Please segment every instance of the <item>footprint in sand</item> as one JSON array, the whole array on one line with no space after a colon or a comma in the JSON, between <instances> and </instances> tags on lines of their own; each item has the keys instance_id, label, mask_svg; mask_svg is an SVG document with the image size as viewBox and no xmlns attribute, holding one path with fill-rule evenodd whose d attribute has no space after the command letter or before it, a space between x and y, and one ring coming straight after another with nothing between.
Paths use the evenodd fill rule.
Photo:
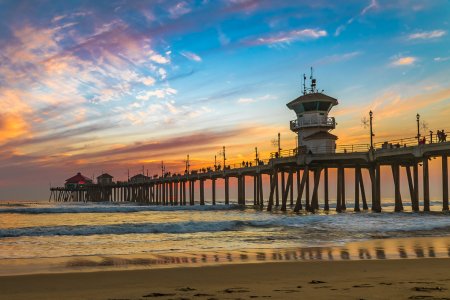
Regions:
<instances>
[{"instance_id":1,"label":"footprint in sand","mask_svg":"<svg viewBox=\"0 0 450 300\"><path fill-rule=\"evenodd\" d=\"M244 293L249 292L249 290L242 288L236 287L238 288L228 288L222 291L224 293L229 293L227 294L236 293Z\"/></svg>"},{"instance_id":2,"label":"footprint in sand","mask_svg":"<svg viewBox=\"0 0 450 300\"><path fill-rule=\"evenodd\" d=\"M278 292L293 293L299 292L301 291L289 289L276 289L272 291Z\"/></svg>"},{"instance_id":3,"label":"footprint in sand","mask_svg":"<svg viewBox=\"0 0 450 300\"><path fill-rule=\"evenodd\" d=\"M193 291L197 290L195 288L186 287L182 288L176 289L178 291L188 292L189 291Z\"/></svg>"},{"instance_id":4,"label":"footprint in sand","mask_svg":"<svg viewBox=\"0 0 450 300\"><path fill-rule=\"evenodd\" d=\"M155 292L153 293L148 294L141 296L144 298L161 297L174 296L177 294L171 293L163 293Z\"/></svg>"},{"instance_id":5,"label":"footprint in sand","mask_svg":"<svg viewBox=\"0 0 450 300\"><path fill-rule=\"evenodd\" d=\"M311 284L321 284L326 283L326 282L318 280L312 280L308 283Z\"/></svg>"},{"instance_id":6,"label":"footprint in sand","mask_svg":"<svg viewBox=\"0 0 450 300\"><path fill-rule=\"evenodd\" d=\"M375 287L369 284L361 284L359 285L354 285L351 287L356 288L366 288Z\"/></svg>"},{"instance_id":7,"label":"footprint in sand","mask_svg":"<svg viewBox=\"0 0 450 300\"><path fill-rule=\"evenodd\" d=\"M413 291L422 292L426 292L443 291L447 289L440 287L439 287L416 287L412 288Z\"/></svg>"}]
</instances>

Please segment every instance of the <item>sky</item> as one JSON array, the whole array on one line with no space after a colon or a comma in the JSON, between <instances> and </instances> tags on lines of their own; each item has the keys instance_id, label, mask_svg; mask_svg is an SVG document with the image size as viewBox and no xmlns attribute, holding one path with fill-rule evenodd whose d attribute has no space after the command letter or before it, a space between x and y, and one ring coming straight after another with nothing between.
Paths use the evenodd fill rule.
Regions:
<instances>
[{"instance_id":1,"label":"sky","mask_svg":"<svg viewBox=\"0 0 450 300\"><path fill-rule=\"evenodd\" d=\"M301 94L303 72L308 74L313 66L319 89L340 101L331 111L338 124L333 133L339 137L337 144L369 143L368 129L360 123L373 110L375 142L416 135L416 112L429 130L450 129L450 38L449 34L450 0L355 0L343 1L323 0L307 1L231 0L73 1L40 1L0 0L0 200L40 200L48 198L48 187L61 185L78 171L91 178L107 171L119 181L140 172L159 173L162 160L168 171L179 172L184 169L184 161L189 153L193 169L214 164L214 157L221 161L220 150L225 146L229 163L253 159L256 146L264 159L277 149L272 142L280 132L282 149L295 148L295 134L289 131L289 121L296 117L285 105Z\"/></svg>"}]
</instances>

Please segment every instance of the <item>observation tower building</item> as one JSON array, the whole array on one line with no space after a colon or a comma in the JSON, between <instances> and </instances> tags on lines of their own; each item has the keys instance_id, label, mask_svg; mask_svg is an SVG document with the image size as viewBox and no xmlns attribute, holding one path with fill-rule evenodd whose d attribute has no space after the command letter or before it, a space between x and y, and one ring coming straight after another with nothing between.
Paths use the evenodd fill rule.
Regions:
<instances>
[{"instance_id":1,"label":"observation tower building","mask_svg":"<svg viewBox=\"0 0 450 300\"><path fill-rule=\"evenodd\" d=\"M323 93L317 90L317 81L313 76L311 68L311 74L310 78L311 82L310 88L306 88L306 76L303 74L303 95L288 103L287 106L290 109L295 111L297 119L290 121L290 129L298 134L298 149L299 153L307 153L311 154L324 153L334 153L336 148L336 141L338 137L330 133L336 126L335 117L330 117L329 113L333 106L338 105L338 100Z\"/></svg>"}]
</instances>

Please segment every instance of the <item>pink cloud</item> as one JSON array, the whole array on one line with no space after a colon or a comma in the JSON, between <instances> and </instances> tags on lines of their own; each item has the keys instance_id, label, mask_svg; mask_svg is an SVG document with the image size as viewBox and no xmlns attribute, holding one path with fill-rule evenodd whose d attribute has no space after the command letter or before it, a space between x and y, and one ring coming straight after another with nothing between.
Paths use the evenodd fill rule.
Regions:
<instances>
[{"instance_id":1,"label":"pink cloud","mask_svg":"<svg viewBox=\"0 0 450 300\"><path fill-rule=\"evenodd\" d=\"M193 61L200 62L202 61L202 58L196 54L191 52L185 51L179 53L188 59Z\"/></svg>"},{"instance_id":2,"label":"pink cloud","mask_svg":"<svg viewBox=\"0 0 450 300\"><path fill-rule=\"evenodd\" d=\"M189 7L187 2L183 1L182 1L171 7L168 10L169 13L172 18L177 18L190 12L191 12L191 8Z\"/></svg>"},{"instance_id":3,"label":"pink cloud","mask_svg":"<svg viewBox=\"0 0 450 300\"><path fill-rule=\"evenodd\" d=\"M263 37L258 38L245 41L245 44L252 45L265 45L284 44L288 44L295 41L302 40L307 40L316 39L327 36L327 32L325 30L313 29L303 29L299 30L293 30L288 32L284 32L278 33L274 35Z\"/></svg>"}]
</instances>

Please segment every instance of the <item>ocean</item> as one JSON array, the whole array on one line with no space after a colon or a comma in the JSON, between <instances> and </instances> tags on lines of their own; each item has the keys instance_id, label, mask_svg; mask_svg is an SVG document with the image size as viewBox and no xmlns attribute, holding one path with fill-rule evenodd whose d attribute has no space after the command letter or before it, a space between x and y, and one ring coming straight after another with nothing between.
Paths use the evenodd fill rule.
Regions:
<instances>
[{"instance_id":1,"label":"ocean","mask_svg":"<svg viewBox=\"0 0 450 300\"><path fill-rule=\"evenodd\" d=\"M433 213L392 212L392 202L384 201L383 213L360 212L355 213L350 210L344 213L326 212L296 214L289 212L285 213L278 211L268 212L250 207L241 207L234 205L216 205L175 207L165 206L146 206L129 203L43 203L0 202L0 275L138 268L173 267L225 263L246 263L266 261L322 259L374 259L433 257L450 257L450 213L439 211L441 203L437 201L432 203Z\"/></svg>"}]
</instances>

